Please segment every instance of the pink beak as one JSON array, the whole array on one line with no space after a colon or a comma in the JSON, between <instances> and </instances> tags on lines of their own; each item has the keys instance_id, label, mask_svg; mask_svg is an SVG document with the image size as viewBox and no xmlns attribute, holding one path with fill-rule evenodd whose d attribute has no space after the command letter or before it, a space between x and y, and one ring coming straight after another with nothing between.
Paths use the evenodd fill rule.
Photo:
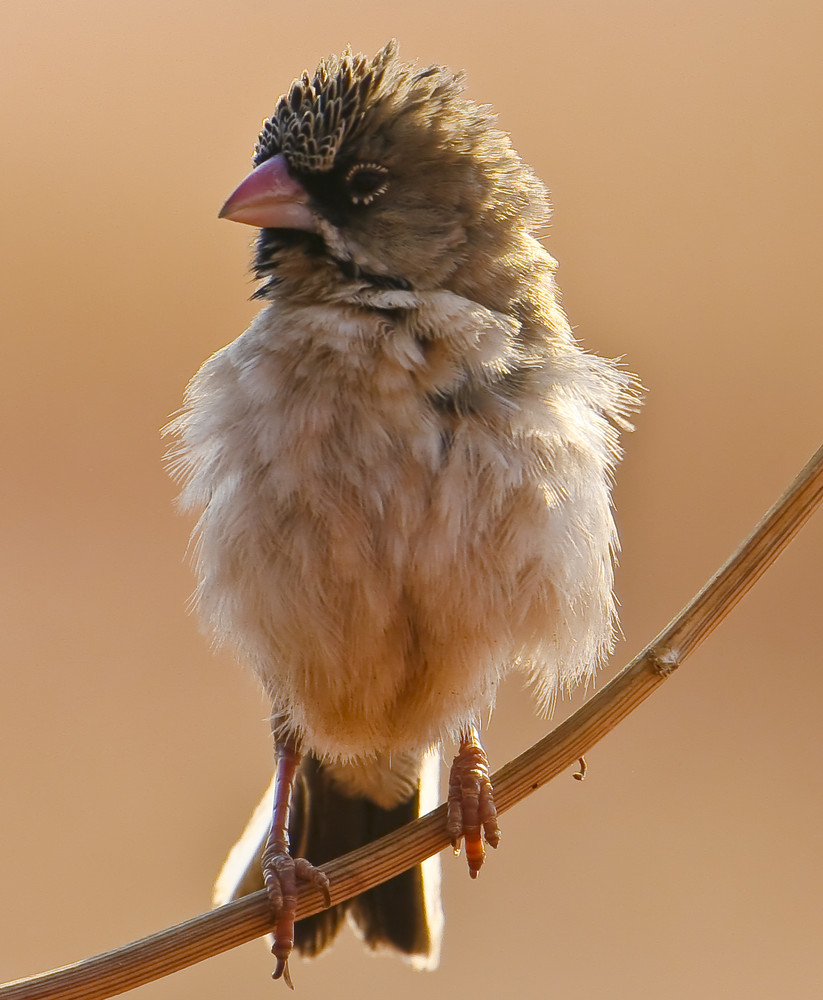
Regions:
<instances>
[{"instance_id":1,"label":"pink beak","mask_svg":"<svg viewBox=\"0 0 823 1000\"><path fill-rule=\"evenodd\" d=\"M218 217L262 228L280 228L313 231L317 229L315 218L308 205L309 197L303 186L289 174L287 163L283 155L277 155L265 161L253 170L240 184L224 204Z\"/></svg>"}]
</instances>

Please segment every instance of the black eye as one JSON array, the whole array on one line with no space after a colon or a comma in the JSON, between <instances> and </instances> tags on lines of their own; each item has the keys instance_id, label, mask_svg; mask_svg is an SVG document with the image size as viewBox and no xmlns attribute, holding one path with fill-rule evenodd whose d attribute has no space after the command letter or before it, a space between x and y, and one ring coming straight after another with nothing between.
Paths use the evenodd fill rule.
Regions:
<instances>
[{"instance_id":1,"label":"black eye","mask_svg":"<svg viewBox=\"0 0 823 1000\"><path fill-rule=\"evenodd\" d=\"M367 205L387 190L389 185L388 178L388 170L378 163L357 163L349 169L345 176L344 180L347 193L353 203L360 205Z\"/></svg>"}]
</instances>

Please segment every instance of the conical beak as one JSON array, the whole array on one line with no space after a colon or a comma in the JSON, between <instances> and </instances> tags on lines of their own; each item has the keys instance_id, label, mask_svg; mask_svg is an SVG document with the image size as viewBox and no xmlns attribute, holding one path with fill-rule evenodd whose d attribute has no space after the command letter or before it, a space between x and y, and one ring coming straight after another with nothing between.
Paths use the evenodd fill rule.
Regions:
<instances>
[{"instance_id":1,"label":"conical beak","mask_svg":"<svg viewBox=\"0 0 823 1000\"><path fill-rule=\"evenodd\" d=\"M218 217L262 228L280 228L313 231L317 229L314 215L308 206L309 196L303 186L289 174L287 163L283 155L277 155L263 162L247 176L230 196L221 209Z\"/></svg>"}]
</instances>

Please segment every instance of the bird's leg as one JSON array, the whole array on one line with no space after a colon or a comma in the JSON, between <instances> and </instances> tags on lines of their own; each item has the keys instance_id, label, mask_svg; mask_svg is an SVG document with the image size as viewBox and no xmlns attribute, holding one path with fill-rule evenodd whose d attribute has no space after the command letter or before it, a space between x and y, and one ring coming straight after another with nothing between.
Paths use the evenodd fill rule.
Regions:
<instances>
[{"instance_id":1,"label":"bird's leg","mask_svg":"<svg viewBox=\"0 0 823 1000\"><path fill-rule=\"evenodd\" d=\"M500 834L489 771L489 765L476 728L472 725L463 732L459 750L451 765L449 783L447 821L447 830L456 853L459 852L461 837L465 842L466 857L471 877L476 879L485 857L482 832L489 846L497 848L500 838Z\"/></svg>"},{"instance_id":2,"label":"bird's leg","mask_svg":"<svg viewBox=\"0 0 823 1000\"><path fill-rule=\"evenodd\" d=\"M273 811L271 828L263 851L262 862L265 887L275 916L273 953L278 961L272 978L277 979L282 976L289 987L293 988L288 967L288 959L294 944L294 927L297 904L297 880L310 881L323 894L327 907L331 902L327 875L303 858L293 858L289 853L289 815L295 776L301 756L294 739L275 737L275 778Z\"/></svg>"}]
</instances>

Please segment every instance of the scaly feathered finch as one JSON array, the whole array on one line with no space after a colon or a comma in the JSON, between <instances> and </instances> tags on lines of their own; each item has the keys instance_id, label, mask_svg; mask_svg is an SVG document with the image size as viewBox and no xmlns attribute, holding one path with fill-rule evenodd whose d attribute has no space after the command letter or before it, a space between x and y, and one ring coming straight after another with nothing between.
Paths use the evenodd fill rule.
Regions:
<instances>
[{"instance_id":1,"label":"scaly feathered finch","mask_svg":"<svg viewBox=\"0 0 823 1000\"><path fill-rule=\"evenodd\" d=\"M509 671L525 671L541 708L548 711L557 693L590 678L612 648L616 624L612 587L616 538L610 499L611 472L619 456L617 431L636 402L636 382L614 362L586 353L575 340L558 300L553 259L536 237L550 216L546 189L517 154L489 110L463 97L462 77L439 65L422 68L401 61L392 42L372 58L345 52L294 81L259 134L252 171L228 199L220 216L259 228L254 261L263 308L247 331L206 361L187 388L183 409L173 422L172 466L183 482L182 504L201 513L196 528L197 609L210 632L254 669L270 701L276 765L273 786L227 863L216 887L221 902L265 885L275 912L275 978L287 973L290 950L314 955L335 935L345 911L370 947L392 946L421 968L437 965L441 922L436 861L295 925L296 881L309 880L330 899L327 879L317 866L409 821L437 801L437 762L431 751L454 740L458 748L449 783L448 832L455 846L464 841L472 876L483 862L483 840L496 847L499 835L488 766L477 731Z\"/></svg>"}]
</instances>

